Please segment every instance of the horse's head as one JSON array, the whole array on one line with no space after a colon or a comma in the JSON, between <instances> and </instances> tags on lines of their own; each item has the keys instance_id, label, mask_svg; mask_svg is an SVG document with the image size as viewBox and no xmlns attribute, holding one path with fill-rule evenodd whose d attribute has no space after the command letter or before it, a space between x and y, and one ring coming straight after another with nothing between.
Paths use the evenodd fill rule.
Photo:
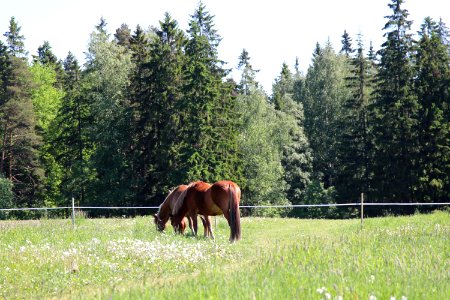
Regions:
<instances>
[{"instance_id":1,"label":"horse's head","mask_svg":"<svg viewBox=\"0 0 450 300\"><path fill-rule=\"evenodd\" d=\"M176 215L170 215L171 224L174 229L175 232L177 233L184 234L186 227L186 222L183 217L180 220L180 217Z\"/></svg>"},{"instance_id":2,"label":"horse's head","mask_svg":"<svg viewBox=\"0 0 450 300\"><path fill-rule=\"evenodd\" d=\"M167 223L163 220L159 218L158 214L154 214L154 222L157 230L159 231L163 231L165 229L165 225Z\"/></svg>"}]
</instances>

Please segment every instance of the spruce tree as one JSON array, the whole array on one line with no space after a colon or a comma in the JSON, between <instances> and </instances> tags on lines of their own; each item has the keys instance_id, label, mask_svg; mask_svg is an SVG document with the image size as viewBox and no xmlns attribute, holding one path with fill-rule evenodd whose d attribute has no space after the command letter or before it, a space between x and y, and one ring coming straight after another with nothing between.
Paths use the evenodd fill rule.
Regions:
<instances>
[{"instance_id":1,"label":"spruce tree","mask_svg":"<svg viewBox=\"0 0 450 300\"><path fill-rule=\"evenodd\" d=\"M184 34L178 27L178 23L166 12L164 20L160 22L160 26L154 32L156 36L149 45L148 62L143 66L143 76L141 84L146 88L139 96L143 101L139 108L138 126L140 131L138 144L139 154L144 181L140 189L140 194L146 199L147 203L157 204L161 202L168 189L181 183L178 172L178 167L181 163L179 159L176 141L180 135L180 110L184 109L180 104L182 99L184 55L183 48L185 40Z\"/></svg>"},{"instance_id":2,"label":"spruce tree","mask_svg":"<svg viewBox=\"0 0 450 300\"><path fill-rule=\"evenodd\" d=\"M153 195L148 192L149 185L146 180L151 172L151 167L147 158L153 154L145 152L147 147L144 141L144 137L148 131L146 128L146 120L149 113L145 112L151 110L151 106L147 105L148 95L150 92L148 81L150 74L150 68L149 64L150 56L150 43L144 31L138 24L130 39L130 46L131 60L134 67L131 71L130 78L130 84L127 95L130 101L128 109L128 113L130 126L129 138L130 142L129 156L131 160L129 168L131 173L131 184L135 193L136 202L142 202L147 201Z\"/></svg>"},{"instance_id":3,"label":"spruce tree","mask_svg":"<svg viewBox=\"0 0 450 300\"><path fill-rule=\"evenodd\" d=\"M287 98L288 97L292 98L294 87L293 75L290 70L287 64L283 62L281 71L279 77L275 81L272 88L273 89L272 102L277 110L284 110L287 103L285 103Z\"/></svg>"},{"instance_id":4,"label":"spruce tree","mask_svg":"<svg viewBox=\"0 0 450 300\"><path fill-rule=\"evenodd\" d=\"M371 159L371 151L370 124L368 108L371 103L372 83L373 79L371 70L372 66L371 62L364 55L364 50L361 35L358 38L358 47L356 56L350 60L350 74L346 79L347 85L351 92L348 98L344 100L342 114L339 123L340 133L339 131L338 154L339 162L336 188L341 202L356 201L362 191L366 196L369 191L370 181Z\"/></svg>"},{"instance_id":5,"label":"spruce tree","mask_svg":"<svg viewBox=\"0 0 450 300\"><path fill-rule=\"evenodd\" d=\"M243 49L238 59L239 59L238 65L238 69L242 71L241 79L238 86L239 92L245 95L248 95L259 87L255 79L256 73L260 71L254 69L250 62L250 58L249 54L247 50Z\"/></svg>"},{"instance_id":6,"label":"spruce tree","mask_svg":"<svg viewBox=\"0 0 450 300\"><path fill-rule=\"evenodd\" d=\"M341 39L342 47L339 53L344 53L344 55L348 58L351 56L354 51L354 50L352 47L352 39L345 29L344 31L344 33L342 36L342 41Z\"/></svg>"},{"instance_id":7,"label":"spruce tree","mask_svg":"<svg viewBox=\"0 0 450 300\"><path fill-rule=\"evenodd\" d=\"M60 187L62 195L67 199L73 197L81 204L85 204L86 193L86 186L92 174L88 171L89 159L92 154L93 146L88 133L88 127L92 124L91 105L87 98L83 96L84 93L82 73L78 61L70 51L63 62L64 71L62 81L65 93L56 119L54 123L57 129L54 137L52 151L58 163L62 166L65 171L62 178Z\"/></svg>"},{"instance_id":8,"label":"spruce tree","mask_svg":"<svg viewBox=\"0 0 450 300\"><path fill-rule=\"evenodd\" d=\"M420 148L418 170L419 182L417 187L419 199L423 201L439 202L448 199L450 190L450 151L449 147L450 141L450 112L449 108L450 96L448 85L450 81L450 62L449 47L444 43L448 36L443 36L447 30L430 18L426 18L419 33L420 38L416 47L415 59L416 63L415 88L419 103L417 131Z\"/></svg>"},{"instance_id":9,"label":"spruce tree","mask_svg":"<svg viewBox=\"0 0 450 300\"><path fill-rule=\"evenodd\" d=\"M221 39L214 27L213 18L201 2L191 17L188 33L188 39L185 50L186 56L186 66L184 72L183 109L184 113L181 120L183 126L182 137L180 141L181 160L183 164L180 170L185 176L185 182L200 179L211 182L226 178L239 181L240 169L238 155L236 147L237 133L236 126L237 112L235 108L236 99L233 95L233 87L223 82L227 71L222 68L223 62L219 60L217 48Z\"/></svg>"},{"instance_id":10,"label":"spruce tree","mask_svg":"<svg viewBox=\"0 0 450 300\"><path fill-rule=\"evenodd\" d=\"M383 44L379 54L381 59L379 65L379 71L377 78L376 100L374 106L376 116L374 129L376 150L374 176L374 185L377 190L377 199L383 201L395 201L406 202L416 200L414 189L417 179L416 165L417 161L417 133L414 129L417 123L418 102L412 88L413 71L411 59L412 53L412 36L409 32L412 22L407 19L408 11L402 8L403 0L393 0L389 6L392 10L392 15L387 17L388 21L384 27L386 40Z\"/></svg>"}]
</instances>

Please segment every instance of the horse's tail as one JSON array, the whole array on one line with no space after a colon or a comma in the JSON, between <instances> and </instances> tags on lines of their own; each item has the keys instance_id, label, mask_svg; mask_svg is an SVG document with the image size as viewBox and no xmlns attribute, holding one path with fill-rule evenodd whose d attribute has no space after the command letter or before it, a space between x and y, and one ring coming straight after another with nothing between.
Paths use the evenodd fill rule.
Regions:
<instances>
[{"instance_id":1,"label":"horse's tail","mask_svg":"<svg viewBox=\"0 0 450 300\"><path fill-rule=\"evenodd\" d=\"M235 186L230 184L229 187L229 206L230 220L231 238L231 242L235 241L240 240L241 236L240 215L239 205L240 199L240 192L239 188L235 189Z\"/></svg>"}]
</instances>

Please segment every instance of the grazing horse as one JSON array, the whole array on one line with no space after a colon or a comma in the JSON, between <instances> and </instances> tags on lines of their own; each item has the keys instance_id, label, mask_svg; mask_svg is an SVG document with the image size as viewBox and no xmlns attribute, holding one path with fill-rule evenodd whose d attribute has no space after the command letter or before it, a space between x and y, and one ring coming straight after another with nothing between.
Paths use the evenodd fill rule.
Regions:
<instances>
[{"instance_id":1,"label":"grazing horse","mask_svg":"<svg viewBox=\"0 0 450 300\"><path fill-rule=\"evenodd\" d=\"M154 222L156 227L159 231L163 231L170 216L173 208L180 194L189 186L185 185L181 185L170 191L168 195L163 202L159 207L158 212L154 216ZM212 235L211 222L210 217L206 217L200 216L204 227L205 237ZM183 234L186 227L186 223L183 217L178 227L174 228L177 233ZM193 233L192 218L187 214L186 216L188 220L190 229Z\"/></svg>"},{"instance_id":2,"label":"grazing horse","mask_svg":"<svg viewBox=\"0 0 450 300\"><path fill-rule=\"evenodd\" d=\"M235 183L231 181L219 181L211 185L202 181L198 181L190 184L180 195L172 211L172 224L175 228L179 228L183 219L186 215L192 216L193 222L194 234L197 234L197 226L196 215L199 214L206 216L214 216L223 214L227 220L230 227L230 241L233 242L241 238L240 216L239 205L241 194L239 186Z\"/></svg>"}]
</instances>

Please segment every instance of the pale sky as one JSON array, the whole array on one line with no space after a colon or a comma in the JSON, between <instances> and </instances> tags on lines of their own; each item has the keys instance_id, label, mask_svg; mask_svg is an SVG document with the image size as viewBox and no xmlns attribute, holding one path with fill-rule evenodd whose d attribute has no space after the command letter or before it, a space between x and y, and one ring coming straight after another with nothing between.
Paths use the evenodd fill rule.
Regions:
<instances>
[{"instance_id":1,"label":"pale sky","mask_svg":"<svg viewBox=\"0 0 450 300\"><path fill-rule=\"evenodd\" d=\"M384 41L382 29L387 20L383 17L391 14L388 4L390 0L312 0L307 1L283 0L250 1L242 0L202 0L210 13L214 15L216 28L223 39L219 48L220 58L228 63L227 68L236 68L239 55L244 47L249 52L254 68L261 69L256 78L270 94L272 83L279 74L283 62L289 63L293 72L295 57L299 57L301 70L305 72L310 64L313 51L317 42L323 45L329 39L336 50L341 49L341 37L345 29L351 36L355 47L357 34L362 33L367 50L371 40L376 51ZM127 23L133 32L137 24L145 28L159 25L158 21L163 19L165 11L169 12L183 30L188 29L188 21L198 4L199 0L126 0L122 1L112 0L15 0L11 1L1 0L0 11L0 26L1 40L6 41L2 34L8 30L9 20L13 15L22 28L21 33L26 37L25 46L30 55L37 53L37 49L45 40L49 41L54 53L61 59L65 58L70 50L83 64L89 36L102 16L108 23L107 29L112 35L122 23ZM450 28L450 0L406 0L404 6L410 13L409 19L414 21L413 32L417 31L424 18L429 16L436 20L442 19ZM233 72L234 79L239 80L239 72Z\"/></svg>"}]
</instances>

